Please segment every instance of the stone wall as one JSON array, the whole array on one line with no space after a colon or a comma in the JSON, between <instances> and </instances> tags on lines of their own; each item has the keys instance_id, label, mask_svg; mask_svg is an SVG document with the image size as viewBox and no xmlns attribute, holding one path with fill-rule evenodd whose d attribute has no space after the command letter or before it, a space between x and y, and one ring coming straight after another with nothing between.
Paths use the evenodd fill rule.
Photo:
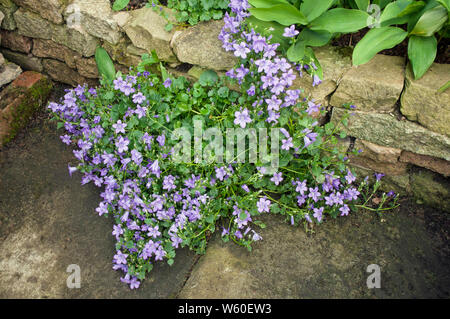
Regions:
<instances>
[{"instance_id":1,"label":"stone wall","mask_svg":"<svg viewBox=\"0 0 450 319\"><path fill-rule=\"evenodd\" d=\"M332 121L337 122L343 113L342 103L353 102L357 108L345 129L350 137L343 142L343 147L350 150L357 148L363 151L359 157L351 157L352 164L364 174L376 172L386 173L386 190L393 189L404 194L412 195L427 203L450 211L450 124L450 90L439 94L436 90L450 79L450 65L434 64L420 80L415 81L404 58L378 55L367 64L354 68L351 63L351 49L326 46L315 50L324 70L324 79L321 85L313 87L310 77L298 78L295 83L296 87L305 89L304 93L326 107ZM97 46L105 48L116 63L116 67L125 73L130 66L138 64L143 54L155 49L160 58L168 64L173 73L180 75L188 66L187 78L196 78L204 68L221 72L229 69L236 63L234 56L224 51L217 37L224 22L212 21L181 29L165 30L166 21L156 12L147 8L126 12L112 12L109 0L0 0L1 40L1 51L6 60L13 62L24 69L45 73L54 80L73 85L87 83L92 85L97 83L98 75L93 55Z\"/></svg>"}]
</instances>

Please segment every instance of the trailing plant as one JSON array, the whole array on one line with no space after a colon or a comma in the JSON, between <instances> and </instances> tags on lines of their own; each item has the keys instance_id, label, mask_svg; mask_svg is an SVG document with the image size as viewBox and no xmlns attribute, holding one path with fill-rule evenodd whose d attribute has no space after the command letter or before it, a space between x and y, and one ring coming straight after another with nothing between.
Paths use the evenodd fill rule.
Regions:
<instances>
[{"instance_id":1,"label":"trailing plant","mask_svg":"<svg viewBox=\"0 0 450 319\"><path fill-rule=\"evenodd\" d=\"M325 112L321 107L310 101L300 99L300 90L290 89L295 76L290 63L276 54L277 44L270 44L267 38L245 25L248 6L247 1L230 1L231 15L226 14L225 25L220 35L224 47L239 58L239 63L222 78L212 71L205 71L197 83L191 84L183 77L175 78L165 69L154 53L145 56L143 62L127 76L117 72L112 83L104 77L97 89L81 86L68 91L60 103L50 103L49 108L66 132L61 138L64 143L75 146L74 154L78 161L77 165L68 167L70 175L77 171L83 173L82 184L91 182L104 189L97 212L101 216L112 216L115 221L112 233L117 240L112 269L123 271L122 281L136 289L151 270L154 262L164 260L172 266L177 247L187 247L204 254L209 236L219 230L224 241L232 241L251 250L251 243L262 239L258 229L266 227L258 218L261 214L279 214L293 225L303 225L307 230L327 219L347 215L367 206L378 187L381 174L377 174L374 189L365 182L357 185L355 174L349 169L346 154L340 153L336 146L339 127L329 123L320 127L316 118ZM244 130L249 134L236 140L245 142L243 151L231 145L220 160L220 148L213 147L225 142L224 136ZM371 209L379 213L396 206L397 197L392 192L383 195L379 206ZM254 131L271 131L271 139L262 144L251 142ZM249 147L258 144L256 160L247 159L246 138ZM229 89L230 80L239 86L239 92ZM181 150L188 159L183 161L176 160ZM348 113L338 125L347 125ZM158 73L149 72L149 67L160 69ZM345 105L350 111L355 106ZM264 145L272 152L264 151Z\"/></svg>"}]
</instances>

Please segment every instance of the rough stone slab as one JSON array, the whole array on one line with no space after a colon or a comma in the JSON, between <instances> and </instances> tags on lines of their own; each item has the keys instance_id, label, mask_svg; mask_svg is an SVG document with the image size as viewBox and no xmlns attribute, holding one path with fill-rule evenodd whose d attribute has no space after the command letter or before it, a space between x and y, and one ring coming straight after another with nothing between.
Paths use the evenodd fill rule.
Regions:
<instances>
[{"instance_id":1,"label":"rough stone slab","mask_svg":"<svg viewBox=\"0 0 450 319\"><path fill-rule=\"evenodd\" d=\"M414 172L411 176L411 188L413 192L415 197L421 200L427 204L438 208L450 213L450 181L440 175L430 171L424 169Z\"/></svg>"},{"instance_id":2,"label":"rough stone slab","mask_svg":"<svg viewBox=\"0 0 450 319\"><path fill-rule=\"evenodd\" d=\"M62 14L65 4L68 0L13 0L18 6L26 8L37 13L44 18L52 22L57 24L61 24L64 22Z\"/></svg>"},{"instance_id":3,"label":"rough stone slab","mask_svg":"<svg viewBox=\"0 0 450 319\"><path fill-rule=\"evenodd\" d=\"M336 91L332 96L330 101L330 105L340 107L345 103L352 103L356 106L358 110L367 112L371 111L387 113L393 111L402 91L404 84L404 63L404 58L400 57L378 54L366 64L355 67L345 73Z\"/></svg>"},{"instance_id":4,"label":"rough stone slab","mask_svg":"<svg viewBox=\"0 0 450 319\"><path fill-rule=\"evenodd\" d=\"M99 0L95 1L89 0L74 0L66 9L64 15L66 19L70 19L70 16L74 14L80 14L80 20L79 22L90 35L100 38L113 44L116 44L119 40L121 36L117 23L113 18L110 0Z\"/></svg>"},{"instance_id":5,"label":"rough stone slab","mask_svg":"<svg viewBox=\"0 0 450 319\"><path fill-rule=\"evenodd\" d=\"M349 118L349 125L345 128L341 125L340 127L344 129L348 135L380 145L414 152L418 154L427 155L450 160L450 137L430 131L415 123L405 120L400 121L390 114L385 114L358 112L353 112L354 115ZM337 123L347 111L341 108L333 107L331 122Z\"/></svg>"},{"instance_id":6,"label":"rough stone slab","mask_svg":"<svg viewBox=\"0 0 450 319\"><path fill-rule=\"evenodd\" d=\"M401 154L400 159L399 157L400 162L410 163L422 167L424 167L445 176L450 176L450 162L445 160L429 156L417 154L412 152L404 151Z\"/></svg>"},{"instance_id":7,"label":"rough stone slab","mask_svg":"<svg viewBox=\"0 0 450 319\"><path fill-rule=\"evenodd\" d=\"M420 79L415 80L410 66L407 67L406 76L406 82L405 89L401 98L401 113L406 116L409 120L416 121L427 128L433 131L450 136L450 89L438 94L437 90L450 80L450 64L440 64L434 63L426 73Z\"/></svg>"},{"instance_id":8,"label":"rough stone slab","mask_svg":"<svg viewBox=\"0 0 450 319\"><path fill-rule=\"evenodd\" d=\"M425 266L438 260L430 246L434 244L423 222L416 218L412 217L411 213L419 213L420 209L414 207L410 208L411 212L405 207L403 211L383 214L383 223L376 214L362 211L343 218L330 219L314 229L314 234L307 235L303 226L293 227L284 222L282 216L273 215L262 217L267 227L259 232L263 238L262 242L255 243L251 252L233 243L223 243L219 236L214 236L208 245L206 255L201 257L180 294L180 298L195 299L224 298L228 299L255 298L281 298L285 299L314 298L404 298L438 294L439 289L449 290L440 280L444 280L448 270L444 270L447 264L442 264L436 268ZM381 284L383 289L368 289L366 283L368 275L366 271L369 264L376 264L381 267L382 275ZM433 285L423 269L440 277Z\"/></svg>"},{"instance_id":9,"label":"rough stone slab","mask_svg":"<svg viewBox=\"0 0 450 319\"><path fill-rule=\"evenodd\" d=\"M350 155L351 165L370 169L378 173L382 173L386 175L394 176L405 175L408 173L408 164L400 162L396 163L384 162L380 162L366 157L360 156Z\"/></svg>"},{"instance_id":10,"label":"rough stone slab","mask_svg":"<svg viewBox=\"0 0 450 319\"><path fill-rule=\"evenodd\" d=\"M99 75L97 66L96 62L94 58L81 58L76 61L77 69L77 70L79 74L87 78L99 78Z\"/></svg>"},{"instance_id":11,"label":"rough stone slab","mask_svg":"<svg viewBox=\"0 0 450 319\"><path fill-rule=\"evenodd\" d=\"M123 28L130 39L134 46L145 50L148 52L155 50L159 58L164 61L171 62L177 62L176 58L170 46L170 42L175 31L166 32L165 28L167 21L156 12L149 8L142 8L131 12L129 17Z\"/></svg>"},{"instance_id":12,"label":"rough stone slab","mask_svg":"<svg viewBox=\"0 0 450 319\"><path fill-rule=\"evenodd\" d=\"M19 35L17 32L13 32L5 30L1 30L0 32L1 36L1 46L16 51L24 53L28 53L31 51L32 43L32 39L30 38Z\"/></svg>"},{"instance_id":13,"label":"rough stone slab","mask_svg":"<svg viewBox=\"0 0 450 319\"><path fill-rule=\"evenodd\" d=\"M2 52L5 57L10 61L15 63L21 67L22 69L30 71L42 72L43 68L41 61L41 59L34 57L30 54L26 54L15 52L5 49L3 49Z\"/></svg>"},{"instance_id":14,"label":"rough stone slab","mask_svg":"<svg viewBox=\"0 0 450 319\"><path fill-rule=\"evenodd\" d=\"M101 199L101 190L90 184L84 186L80 185L81 175L75 174L70 178L67 169L67 163L76 164L71 148L61 143L59 137L63 131L56 131L54 125L48 123L39 125L23 136L18 136L0 155L0 191L2 198L0 205L0 288L0 298L175 298L195 260L195 254L186 249L179 249L173 266L158 261L150 275L137 290L130 290L127 285L120 281L122 273L112 270L112 260L115 253L115 240L111 233L114 222L112 218L99 217L95 210ZM81 270L81 289L67 289L66 281L69 275L66 270L70 264L78 264Z\"/></svg>"},{"instance_id":15,"label":"rough stone slab","mask_svg":"<svg viewBox=\"0 0 450 319\"><path fill-rule=\"evenodd\" d=\"M13 63L7 63L1 68L0 69L0 87L1 87L11 82L19 76L22 72L21 67Z\"/></svg>"},{"instance_id":16,"label":"rough stone slab","mask_svg":"<svg viewBox=\"0 0 450 319\"><path fill-rule=\"evenodd\" d=\"M313 81L311 76L304 72L302 77L298 76L294 82L292 88L297 89L303 89L304 93L303 96L314 99L316 103L320 103L324 106L328 105L328 101L327 97L336 90L337 87L345 73L351 68L351 51L347 48L341 48L329 45L321 47L314 48L314 52L322 67L324 79L320 85L313 87L312 85Z\"/></svg>"},{"instance_id":17,"label":"rough stone slab","mask_svg":"<svg viewBox=\"0 0 450 319\"><path fill-rule=\"evenodd\" d=\"M103 47L108 53L112 59L112 60L117 62L128 67L135 66L141 62L141 56L130 54L128 53L127 49L130 45L130 43L124 39L121 39L118 44L114 45L107 42L103 42Z\"/></svg>"},{"instance_id":18,"label":"rough stone slab","mask_svg":"<svg viewBox=\"0 0 450 319\"><path fill-rule=\"evenodd\" d=\"M33 39L33 47L32 51L33 55L38 56L36 57L51 58L56 59L60 61L65 62L68 66L72 68L76 68L76 61L82 58L80 54L66 47L51 40L39 39Z\"/></svg>"},{"instance_id":19,"label":"rough stone slab","mask_svg":"<svg viewBox=\"0 0 450 319\"><path fill-rule=\"evenodd\" d=\"M64 63L56 60L48 59L44 59L43 64L45 72L49 74L51 78L59 82L65 83L74 86L80 85L85 83L86 79L77 72L69 67Z\"/></svg>"},{"instance_id":20,"label":"rough stone slab","mask_svg":"<svg viewBox=\"0 0 450 319\"><path fill-rule=\"evenodd\" d=\"M1 24L0 24L2 29L9 30L11 31L17 28L13 16L14 12L19 8L10 0L0 0L0 11L4 14L4 18Z\"/></svg>"},{"instance_id":21,"label":"rough stone slab","mask_svg":"<svg viewBox=\"0 0 450 319\"><path fill-rule=\"evenodd\" d=\"M37 14L24 10L22 8L13 13L17 24L19 34L33 38L52 40L60 44L64 45L77 52L87 57L94 55L99 40L90 35L83 29L79 26L75 26L72 28L62 25L56 25L42 18Z\"/></svg>"},{"instance_id":22,"label":"rough stone slab","mask_svg":"<svg viewBox=\"0 0 450 319\"><path fill-rule=\"evenodd\" d=\"M5 15L4 14L1 10L0 13L0 26L2 23Z\"/></svg>"},{"instance_id":23,"label":"rough stone slab","mask_svg":"<svg viewBox=\"0 0 450 319\"><path fill-rule=\"evenodd\" d=\"M224 21L212 21L204 22L189 28L176 35L172 41L173 49L179 61L218 71L229 70L234 66L237 60L231 52L227 52L222 47L222 43L218 38L220 32L224 24Z\"/></svg>"},{"instance_id":24,"label":"rough stone slab","mask_svg":"<svg viewBox=\"0 0 450 319\"><path fill-rule=\"evenodd\" d=\"M5 62L5 60L2 54L0 52L0 70L1 68Z\"/></svg>"},{"instance_id":25,"label":"rough stone slab","mask_svg":"<svg viewBox=\"0 0 450 319\"><path fill-rule=\"evenodd\" d=\"M365 157L373 160L378 162L397 163L401 154L402 150L400 149L392 148L379 145L366 141L359 139L355 141L354 148L363 151L359 156Z\"/></svg>"}]
</instances>

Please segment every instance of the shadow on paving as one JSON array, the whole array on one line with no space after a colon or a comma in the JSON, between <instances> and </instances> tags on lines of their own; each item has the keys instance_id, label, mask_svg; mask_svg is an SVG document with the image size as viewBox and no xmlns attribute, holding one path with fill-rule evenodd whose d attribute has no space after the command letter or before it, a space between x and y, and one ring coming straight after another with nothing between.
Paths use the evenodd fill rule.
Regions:
<instances>
[{"instance_id":1,"label":"shadow on paving","mask_svg":"<svg viewBox=\"0 0 450 319\"><path fill-rule=\"evenodd\" d=\"M100 200L100 190L93 185L80 186L81 175L76 173L71 179L68 174L67 163L77 164L70 148L61 142L53 124L49 124L40 113L41 119L35 119L33 123L12 142L0 152L0 298L174 298L181 288L196 258L194 254L186 249L179 250L172 267L162 263L157 263L149 278L143 282L140 289L131 291L128 286L120 281L121 272L117 272L112 269L115 240L112 235L113 218L103 218L98 216L95 210ZM81 269L81 289L68 289L66 283L69 274L66 270L69 264L78 264Z\"/></svg>"},{"instance_id":2,"label":"shadow on paving","mask_svg":"<svg viewBox=\"0 0 450 319\"><path fill-rule=\"evenodd\" d=\"M281 216L267 215L261 218L268 226L260 232L264 240L255 244L252 252L248 252L245 248L224 242L216 234L209 243L206 255L201 257L180 294L179 298L448 298L450 294L450 268L448 232L448 215L444 213L405 202L400 210L384 214L383 221L375 213L366 212L354 213L348 217L329 220L315 229L314 235L307 234L302 227L293 227L285 223ZM381 270L381 289L368 289L366 282L369 275L366 271L369 264L378 264Z\"/></svg>"}]
</instances>

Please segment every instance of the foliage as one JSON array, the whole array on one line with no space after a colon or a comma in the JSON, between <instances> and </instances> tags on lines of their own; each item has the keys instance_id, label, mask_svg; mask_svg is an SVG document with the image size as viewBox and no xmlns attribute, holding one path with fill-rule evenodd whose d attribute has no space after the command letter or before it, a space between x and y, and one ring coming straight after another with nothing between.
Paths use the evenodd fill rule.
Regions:
<instances>
[{"instance_id":1,"label":"foliage","mask_svg":"<svg viewBox=\"0 0 450 319\"><path fill-rule=\"evenodd\" d=\"M366 63L382 50L392 48L409 36L408 55L416 79L420 78L428 69L436 57L437 45L436 34L442 37L448 37L449 24L448 11L450 6L448 0L430 0L426 1L406 0L381 0L377 1L361 0L325 0L320 2L313 0L290 1L286 0L250 0L252 17L248 20L259 29L269 29L274 38L279 39L283 29L291 35L291 42L280 41L281 47L290 61L303 64L315 59L310 47L325 45L333 38L341 34L354 32L367 27L371 28L361 41L356 45L353 54L353 64L358 65ZM290 31L282 27L291 26ZM296 25L300 32L294 29ZM316 60L316 65L320 66Z\"/></svg>"},{"instance_id":2,"label":"foliage","mask_svg":"<svg viewBox=\"0 0 450 319\"><path fill-rule=\"evenodd\" d=\"M177 247L186 247L204 254L208 237L219 229L225 242L231 240L251 250L251 242L262 240L257 230L266 226L257 219L259 215L268 213L279 214L293 225L302 224L307 229L329 218L336 218L365 207L378 187L381 175L376 176L377 182L372 190L365 181L357 186L355 174L347 167L348 158L336 148L339 127L329 123L321 127L315 117L325 114L322 107L310 101L300 99L300 90L289 89L296 76L287 60L276 55L277 44L270 44L267 38L246 27L243 20L247 15L245 2L235 2L231 5L233 16L227 15L225 25L220 36L226 50L232 51L239 59L237 66L228 72L226 77L220 77L213 71L204 72L197 83L191 84L183 77L174 78L164 67L154 53L145 56L142 63L127 76L117 73L112 83L105 78L97 89L80 86L67 92L61 103L50 103L49 107L67 133L60 137L63 142L77 147L73 152L79 163L68 167L71 175L77 170L83 173L82 184L92 182L99 187L103 187L102 200L96 210L100 215L111 215L115 221L112 234L117 240L113 268L125 272L121 280L136 289L151 270L154 262L166 260L169 265L173 264ZM238 129L271 130L281 137L281 152L258 156L257 162L238 160L236 148L227 149L227 163L211 160L214 154L206 151L213 141L204 134L194 142L194 148L188 147L189 161L175 162L176 149L179 144L178 128L195 135L196 127L194 121L199 121L204 128L217 128L221 132ZM383 195L380 206L375 209L379 213L389 208L385 204L396 206L396 196L392 192ZM279 140L270 138L267 149L279 149ZM230 80L239 85L240 92L233 91L226 85ZM160 75L147 70L157 65ZM274 155L279 159L278 166L271 165ZM342 124L346 125L349 114L342 118ZM259 144L258 155L263 152ZM355 106L345 105L351 110Z\"/></svg>"},{"instance_id":3,"label":"foliage","mask_svg":"<svg viewBox=\"0 0 450 319\"><path fill-rule=\"evenodd\" d=\"M353 63L357 65L366 63L376 54L382 50L394 47L408 37L408 57L411 64L415 79L420 78L428 69L435 59L437 51L437 42L436 35L443 37L448 37L449 23L449 0L443 0L439 1L431 0L427 1L399 0L393 1L386 5L378 21L379 27L371 29L355 47L353 54ZM403 25L406 24L406 28L402 28L394 25Z\"/></svg>"}]
</instances>

